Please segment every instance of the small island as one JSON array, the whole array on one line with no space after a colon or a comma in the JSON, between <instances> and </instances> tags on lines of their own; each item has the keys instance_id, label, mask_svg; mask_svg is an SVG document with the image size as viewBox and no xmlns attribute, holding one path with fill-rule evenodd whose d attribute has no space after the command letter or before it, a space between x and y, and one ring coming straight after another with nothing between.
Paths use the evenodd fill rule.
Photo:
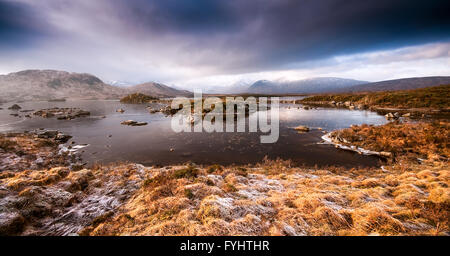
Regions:
<instances>
[{"instance_id":1,"label":"small island","mask_svg":"<svg viewBox=\"0 0 450 256\"><path fill-rule=\"evenodd\" d=\"M147 95L140 93L133 93L135 94L130 94L124 97L120 100L121 103L128 104L142 104L149 103L153 101L157 100L159 99L148 95Z\"/></svg>"}]
</instances>

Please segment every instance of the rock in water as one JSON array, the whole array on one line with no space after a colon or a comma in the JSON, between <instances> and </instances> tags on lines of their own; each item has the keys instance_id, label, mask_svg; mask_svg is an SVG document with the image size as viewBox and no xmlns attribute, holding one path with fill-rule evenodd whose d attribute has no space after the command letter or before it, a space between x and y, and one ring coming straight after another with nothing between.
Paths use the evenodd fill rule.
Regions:
<instances>
[{"instance_id":1,"label":"rock in water","mask_svg":"<svg viewBox=\"0 0 450 256\"><path fill-rule=\"evenodd\" d=\"M144 126L148 124L147 122L135 122L137 123L130 125L133 126Z\"/></svg>"},{"instance_id":2,"label":"rock in water","mask_svg":"<svg viewBox=\"0 0 450 256\"><path fill-rule=\"evenodd\" d=\"M139 122L132 120L129 120L121 122L122 125L135 126L144 126L148 124L147 122Z\"/></svg>"},{"instance_id":3,"label":"rock in water","mask_svg":"<svg viewBox=\"0 0 450 256\"><path fill-rule=\"evenodd\" d=\"M394 119L395 118L394 114L390 113L389 113L384 116L388 119Z\"/></svg>"},{"instance_id":4,"label":"rock in water","mask_svg":"<svg viewBox=\"0 0 450 256\"><path fill-rule=\"evenodd\" d=\"M137 122L133 120L129 120L121 122L122 125L130 125L138 123Z\"/></svg>"},{"instance_id":5,"label":"rock in water","mask_svg":"<svg viewBox=\"0 0 450 256\"><path fill-rule=\"evenodd\" d=\"M62 143L65 143L72 138L72 136L61 133L58 133L55 138L55 140L56 140Z\"/></svg>"},{"instance_id":6,"label":"rock in water","mask_svg":"<svg viewBox=\"0 0 450 256\"><path fill-rule=\"evenodd\" d=\"M22 108L18 105L16 104L13 105L7 109L14 110L18 110Z\"/></svg>"},{"instance_id":7,"label":"rock in water","mask_svg":"<svg viewBox=\"0 0 450 256\"><path fill-rule=\"evenodd\" d=\"M310 128L306 126L301 125L294 128L294 129L300 132L309 132L310 130Z\"/></svg>"}]
</instances>

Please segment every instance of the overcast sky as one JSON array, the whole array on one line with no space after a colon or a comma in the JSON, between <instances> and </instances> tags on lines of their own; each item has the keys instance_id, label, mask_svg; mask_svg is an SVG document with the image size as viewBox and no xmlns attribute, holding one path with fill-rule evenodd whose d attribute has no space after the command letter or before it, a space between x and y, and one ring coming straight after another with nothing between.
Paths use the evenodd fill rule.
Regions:
<instances>
[{"instance_id":1,"label":"overcast sky","mask_svg":"<svg viewBox=\"0 0 450 256\"><path fill-rule=\"evenodd\" d=\"M107 82L116 81L131 83L155 81L186 88L221 86L253 82L260 79L279 80L295 80L309 77L332 76L374 81L416 76L450 75L450 0L252 0L28 0L0 0L0 74L27 69L53 69L94 74Z\"/></svg>"}]
</instances>

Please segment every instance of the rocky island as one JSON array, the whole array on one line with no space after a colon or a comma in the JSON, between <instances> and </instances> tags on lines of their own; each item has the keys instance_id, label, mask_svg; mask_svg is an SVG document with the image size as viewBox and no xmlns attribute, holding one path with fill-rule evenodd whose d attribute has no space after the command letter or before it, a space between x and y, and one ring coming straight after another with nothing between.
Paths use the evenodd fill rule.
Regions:
<instances>
[{"instance_id":1,"label":"rocky island","mask_svg":"<svg viewBox=\"0 0 450 256\"><path fill-rule=\"evenodd\" d=\"M121 104L122 103L129 104L140 104L149 103L153 101L157 102L156 101L159 99L157 98L140 93L135 93L126 96L120 99Z\"/></svg>"},{"instance_id":2,"label":"rocky island","mask_svg":"<svg viewBox=\"0 0 450 256\"><path fill-rule=\"evenodd\" d=\"M90 112L77 108L63 108L53 107L55 108L44 109L34 112L33 115L38 116L45 118L51 118L55 117L59 120L69 120L81 117L85 117L90 115Z\"/></svg>"}]
</instances>

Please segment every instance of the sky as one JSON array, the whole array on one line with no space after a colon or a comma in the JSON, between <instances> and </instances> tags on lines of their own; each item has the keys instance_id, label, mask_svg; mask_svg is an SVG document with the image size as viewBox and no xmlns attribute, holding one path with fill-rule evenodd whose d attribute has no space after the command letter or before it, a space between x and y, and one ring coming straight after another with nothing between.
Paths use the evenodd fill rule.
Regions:
<instances>
[{"instance_id":1,"label":"sky","mask_svg":"<svg viewBox=\"0 0 450 256\"><path fill-rule=\"evenodd\" d=\"M132 84L154 81L186 89L201 88L215 88L248 84L260 79L275 80L296 80L313 77L341 77L369 81L377 81L409 77L450 75L450 1L444 0L217 0L0 0L0 75L27 69L53 69L94 74L106 82L116 81Z\"/></svg>"}]
</instances>

